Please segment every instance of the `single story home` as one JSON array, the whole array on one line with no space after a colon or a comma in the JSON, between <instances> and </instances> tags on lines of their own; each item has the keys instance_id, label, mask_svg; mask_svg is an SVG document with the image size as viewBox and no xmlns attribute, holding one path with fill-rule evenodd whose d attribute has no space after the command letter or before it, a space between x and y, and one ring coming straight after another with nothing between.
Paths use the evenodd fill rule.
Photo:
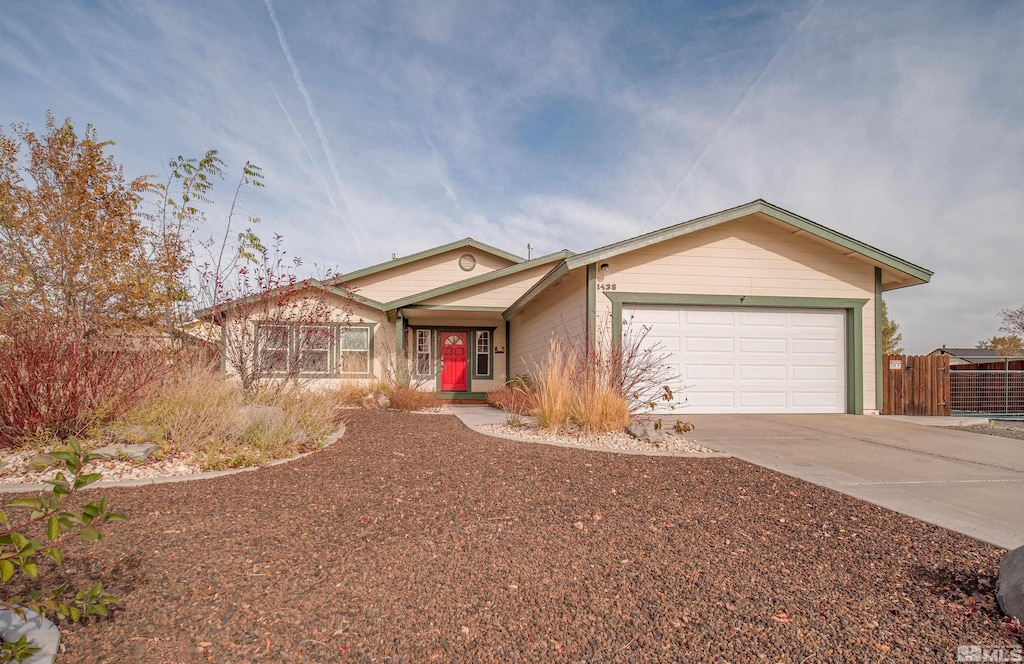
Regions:
<instances>
[{"instance_id":1,"label":"single story home","mask_svg":"<svg viewBox=\"0 0 1024 664\"><path fill-rule=\"evenodd\" d=\"M468 238L310 284L337 313L314 348L303 351L292 341L299 332L277 322L254 335L257 350L281 366L299 366L325 380L375 380L386 370L381 348L406 358L415 379L447 400L475 400L544 361L552 336L571 344L606 343L641 327L648 330L646 342L659 344L676 379L673 390L685 400L686 413L866 413L881 409L881 293L928 282L933 272L766 202L756 201L582 253L563 251L527 259ZM230 327L230 306L218 318Z\"/></svg>"}]
</instances>

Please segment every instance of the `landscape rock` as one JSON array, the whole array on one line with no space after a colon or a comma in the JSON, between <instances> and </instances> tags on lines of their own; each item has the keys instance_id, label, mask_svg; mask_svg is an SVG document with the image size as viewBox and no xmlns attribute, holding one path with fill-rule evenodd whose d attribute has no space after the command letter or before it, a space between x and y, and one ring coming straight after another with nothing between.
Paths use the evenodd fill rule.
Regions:
<instances>
[{"instance_id":1,"label":"landscape rock","mask_svg":"<svg viewBox=\"0 0 1024 664\"><path fill-rule=\"evenodd\" d=\"M647 420L633 420L626 428L626 432L637 439L649 443L661 443L664 438L663 432L657 428L655 422Z\"/></svg>"},{"instance_id":2,"label":"landscape rock","mask_svg":"<svg viewBox=\"0 0 1024 664\"><path fill-rule=\"evenodd\" d=\"M150 443L160 439L162 432L159 427L140 425L129 425L122 424L103 428L100 433L102 440L114 444L127 444Z\"/></svg>"},{"instance_id":3,"label":"landscape rock","mask_svg":"<svg viewBox=\"0 0 1024 664\"><path fill-rule=\"evenodd\" d=\"M159 449L157 445L148 443L128 444L114 443L92 450L92 453L98 454L107 458L118 458L123 455L134 461L146 461L153 453Z\"/></svg>"},{"instance_id":4,"label":"landscape rock","mask_svg":"<svg viewBox=\"0 0 1024 664\"><path fill-rule=\"evenodd\" d=\"M43 470L56 464L58 461L48 454L42 453L44 454L39 454L29 459L26 465L30 470Z\"/></svg>"},{"instance_id":5,"label":"landscape rock","mask_svg":"<svg viewBox=\"0 0 1024 664\"><path fill-rule=\"evenodd\" d=\"M286 418L285 410L279 406L256 405L246 405L238 408L236 412L236 427L239 435L252 427L259 425L269 430L283 426Z\"/></svg>"},{"instance_id":6,"label":"landscape rock","mask_svg":"<svg viewBox=\"0 0 1024 664\"><path fill-rule=\"evenodd\" d=\"M367 410L388 409L392 406L390 398L386 395L382 393L374 393L362 397L359 402L360 406Z\"/></svg>"},{"instance_id":7,"label":"landscape rock","mask_svg":"<svg viewBox=\"0 0 1024 664\"><path fill-rule=\"evenodd\" d=\"M1005 554L1000 562L998 579L996 585L996 598L1001 609L1006 615L1024 622L1024 545Z\"/></svg>"}]
</instances>

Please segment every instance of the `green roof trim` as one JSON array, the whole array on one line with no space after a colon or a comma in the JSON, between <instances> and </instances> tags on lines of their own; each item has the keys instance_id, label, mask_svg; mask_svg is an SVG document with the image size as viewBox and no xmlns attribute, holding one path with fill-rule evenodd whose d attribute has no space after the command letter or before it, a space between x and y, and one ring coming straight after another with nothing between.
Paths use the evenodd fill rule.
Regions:
<instances>
[{"instance_id":1,"label":"green roof trim","mask_svg":"<svg viewBox=\"0 0 1024 664\"><path fill-rule=\"evenodd\" d=\"M758 198L753 202L699 218L694 219L576 255L566 261L570 270L677 237L753 214L760 213L863 256L874 262L907 275L924 283L929 282L933 272L786 210Z\"/></svg>"},{"instance_id":2,"label":"green roof trim","mask_svg":"<svg viewBox=\"0 0 1024 664\"><path fill-rule=\"evenodd\" d=\"M527 304L544 290L553 284L569 271L567 265L568 259L558 264L508 308L503 313L503 319L509 320L521 311Z\"/></svg>"},{"instance_id":3,"label":"green roof trim","mask_svg":"<svg viewBox=\"0 0 1024 664\"><path fill-rule=\"evenodd\" d=\"M435 256L464 247L469 247L492 254L515 263L522 263L526 259L478 241L470 237L463 239L374 265L348 273L338 275L330 279L331 284L344 283L393 268L402 266L423 259Z\"/></svg>"},{"instance_id":4,"label":"green roof trim","mask_svg":"<svg viewBox=\"0 0 1024 664\"><path fill-rule=\"evenodd\" d=\"M486 273L467 279L442 286L383 304L388 309L397 309L421 302L428 299L441 296L508 276L555 261L562 261L573 254L567 250L557 252Z\"/></svg>"},{"instance_id":5,"label":"green roof trim","mask_svg":"<svg viewBox=\"0 0 1024 664\"><path fill-rule=\"evenodd\" d=\"M455 305L426 305L414 304L405 306L401 308L406 311L447 311L468 312L501 313L504 311L504 307L465 305L467 306Z\"/></svg>"},{"instance_id":6,"label":"green roof trim","mask_svg":"<svg viewBox=\"0 0 1024 664\"><path fill-rule=\"evenodd\" d=\"M316 282L316 285L336 295L345 299L349 299L357 303L362 304L374 309L381 311L385 311L385 305L373 299L362 296L357 293L353 293L335 285L322 282Z\"/></svg>"},{"instance_id":7,"label":"green roof trim","mask_svg":"<svg viewBox=\"0 0 1024 664\"><path fill-rule=\"evenodd\" d=\"M374 300L355 294L350 293L342 288L313 279L307 279L290 286L285 286L239 299L229 301L219 305L202 309L195 312L195 317L200 320L213 317L215 310L221 314L229 312L241 305L256 302L282 294L293 288L295 294L309 288L319 289L346 299L350 299L356 302L381 311L385 310L384 305Z\"/></svg>"}]
</instances>

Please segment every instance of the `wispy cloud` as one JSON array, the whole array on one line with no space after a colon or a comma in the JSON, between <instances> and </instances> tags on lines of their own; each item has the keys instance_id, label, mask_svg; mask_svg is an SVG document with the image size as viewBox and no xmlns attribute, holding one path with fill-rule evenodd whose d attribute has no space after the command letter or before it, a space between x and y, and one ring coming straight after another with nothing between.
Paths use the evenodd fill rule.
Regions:
<instances>
[{"instance_id":1,"label":"wispy cloud","mask_svg":"<svg viewBox=\"0 0 1024 664\"><path fill-rule=\"evenodd\" d=\"M265 4L274 27L279 45L289 67L294 83L302 98L329 167L339 197L344 205L344 198L342 182L327 135L322 125L313 100L304 83L271 0L265 0ZM342 217L342 221L346 222L355 230L359 229L358 223L352 219L347 218L333 196L330 197L332 204ZM359 244L362 232L352 232L353 239ZM294 125L289 117L289 122L294 130Z\"/></svg>"},{"instance_id":2,"label":"wispy cloud","mask_svg":"<svg viewBox=\"0 0 1024 664\"><path fill-rule=\"evenodd\" d=\"M431 150L431 161L438 179L447 196L457 208L460 207L457 195L456 195L448 173L447 165L434 144L425 132L423 138Z\"/></svg>"},{"instance_id":3,"label":"wispy cloud","mask_svg":"<svg viewBox=\"0 0 1024 664\"><path fill-rule=\"evenodd\" d=\"M1024 57L1024 4L1009 2L964 4L946 0L841 3L795 0L719 3L587 3L509 3L442 0L402 3L289 3L287 13L265 0L267 15L244 4L70 3L56 14L40 3L12 3L0 28L0 86L20 94L0 96L0 121L28 120L38 125L46 108L119 141L114 151L129 173L151 172L168 157L218 147L233 166L249 158L265 167L268 187L246 201L270 232L283 232L290 251L311 263L356 267L467 235L522 254L530 241L539 251L582 250L761 197L937 271L933 284L890 293L890 309L902 324L909 349L974 342L995 332L998 308L1019 305L1024 266L1016 257L1024 198L1019 179L1024 169L1024 88L1013 85Z\"/></svg>"},{"instance_id":4,"label":"wispy cloud","mask_svg":"<svg viewBox=\"0 0 1024 664\"><path fill-rule=\"evenodd\" d=\"M758 72L755 78L746 87L736 103L722 119L690 163L680 179L647 221L646 226L650 227L658 218L667 205L673 200L683 185L701 164L710 149L749 99L754 91L778 57L797 32L808 20L814 11L823 4L825 0L817 0L816 4L811 5L801 20L795 24Z\"/></svg>"}]
</instances>

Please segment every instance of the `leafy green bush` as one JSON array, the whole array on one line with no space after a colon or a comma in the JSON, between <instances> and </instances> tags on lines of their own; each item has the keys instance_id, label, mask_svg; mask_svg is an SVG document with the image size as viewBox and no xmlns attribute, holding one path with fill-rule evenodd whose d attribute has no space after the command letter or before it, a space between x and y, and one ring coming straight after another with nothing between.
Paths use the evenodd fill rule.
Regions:
<instances>
[{"instance_id":1,"label":"leafy green bush","mask_svg":"<svg viewBox=\"0 0 1024 664\"><path fill-rule=\"evenodd\" d=\"M7 584L19 573L30 579L38 579L40 575L39 565L46 559L60 566L63 562L62 545L74 538L97 542L103 538L102 525L108 522L127 520L121 515L110 511L106 496L75 509L65 509L69 496L100 479L100 473L83 473L83 465L101 456L84 452L77 440L71 438L67 450L54 451L49 454L62 463L68 474L61 471L48 483L52 485L52 495L34 498L22 498L6 504L7 510L28 510L27 517L11 520L6 511L0 510L0 584ZM33 589L26 595L12 595L0 602L4 606L24 618L24 608L42 615L76 622L88 616L107 617L110 604L117 602L117 597L106 594L100 582L90 587L76 591L63 584L49 590ZM17 642L0 649L0 661L20 661L36 650L25 642Z\"/></svg>"}]
</instances>

